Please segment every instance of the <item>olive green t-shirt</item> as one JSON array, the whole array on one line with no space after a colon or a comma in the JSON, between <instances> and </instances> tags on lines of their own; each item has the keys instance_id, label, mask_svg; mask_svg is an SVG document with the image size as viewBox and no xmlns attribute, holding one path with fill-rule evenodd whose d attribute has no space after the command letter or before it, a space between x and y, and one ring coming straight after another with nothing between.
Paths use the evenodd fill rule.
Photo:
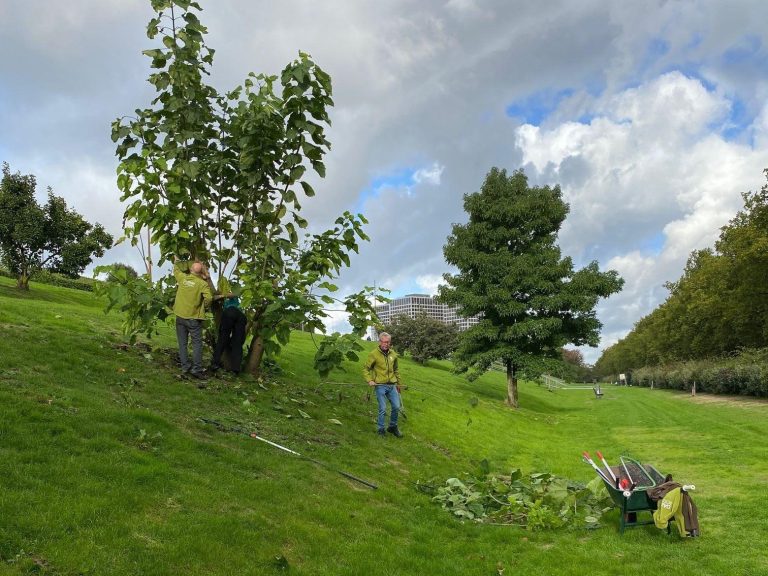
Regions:
<instances>
[{"instance_id":1,"label":"olive green t-shirt","mask_svg":"<svg viewBox=\"0 0 768 576\"><path fill-rule=\"evenodd\" d=\"M180 318L189 319L203 319L205 316L205 308L209 306L212 301L212 294L208 282L199 276L188 272L189 262L177 262L174 267L174 273L177 283L177 289L175 301L173 309L175 315Z\"/></svg>"}]
</instances>

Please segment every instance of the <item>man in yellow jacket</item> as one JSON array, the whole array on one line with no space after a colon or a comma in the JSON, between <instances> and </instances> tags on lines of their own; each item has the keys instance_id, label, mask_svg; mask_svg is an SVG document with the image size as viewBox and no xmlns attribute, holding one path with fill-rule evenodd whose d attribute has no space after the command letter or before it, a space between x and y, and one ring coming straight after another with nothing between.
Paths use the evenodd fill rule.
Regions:
<instances>
[{"instance_id":1,"label":"man in yellow jacket","mask_svg":"<svg viewBox=\"0 0 768 576\"><path fill-rule=\"evenodd\" d=\"M397 353L391 349L391 337L387 332L382 332L379 337L379 346L372 351L368 356L363 370L363 374L369 386L374 387L378 404L377 433L383 437L387 430L399 439L403 436L398 427L398 417L401 405L397 387L400 385L400 378ZM385 429L386 403L388 399L391 407L389 426Z\"/></svg>"},{"instance_id":2,"label":"man in yellow jacket","mask_svg":"<svg viewBox=\"0 0 768 576\"><path fill-rule=\"evenodd\" d=\"M183 262L176 260L174 267L174 274L177 284L177 290L173 310L176 317L176 329L182 373L182 378L188 375L198 379L204 379L202 364L202 330L206 307L210 306L213 296L209 285L207 272L204 265L200 262ZM190 336L192 343L192 361L189 360L187 347Z\"/></svg>"}]
</instances>

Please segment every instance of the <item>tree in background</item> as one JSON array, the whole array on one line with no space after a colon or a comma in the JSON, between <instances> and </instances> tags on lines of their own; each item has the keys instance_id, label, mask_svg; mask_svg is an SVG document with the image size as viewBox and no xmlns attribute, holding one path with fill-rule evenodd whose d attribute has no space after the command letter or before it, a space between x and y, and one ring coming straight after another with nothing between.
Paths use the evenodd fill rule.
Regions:
<instances>
[{"instance_id":1,"label":"tree in background","mask_svg":"<svg viewBox=\"0 0 768 576\"><path fill-rule=\"evenodd\" d=\"M446 261L459 269L459 274L444 274L447 285L440 286L440 297L444 302L457 306L460 314L466 317L480 315L481 322L460 334L454 360L457 370L475 378L500 360L505 367L507 378L507 404L518 408L517 374L521 371L540 372L554 359L560 363L561 349L565 344L597 346L601 325L596 316L595 307L598 301L620 290L624 282L615 271L600 272L596 261L574 273L572 259L562 257L556 242L556 236L569 210L558 187L529 187L525 173L518 171L508 178L506 171L493 168L487 176L480 191L464 196L464 208L469 216L469 223L454 225L444 249Z\"/></svg>"},{"instance_id":2,"label":"tree in background","mask_svg":"<svg viewBox=\"0 0 768 576\"><path fill-rule=\"evenodd\" d=\"M337 300L330 295L338 289L331 282L358 249L358 241L368 239L362 228L366 218L346 212L337 218L333 227L321 233L298 235L310 225L301 215L300 195L311 197L316 194L306 175L309 167L321 179L325 174L323 158L330 146L324 132L330 121L327 110L332 105L330 77L304 53L285 67L280 76L250 74L242 85L222 95L204 81L213 64L213 51L203 43L207 31L194 12L202 8L190 0L151 0L156 16L150 20L146 33L159 47L144 51L154 71L149 78L157 93L150 106L112 124L112 138L117 144L118 186L127 205L124 216L126 238L135 246L146 241L146 259L151 262L151 245L159 249L158 265L176 256L208 262L214 274L235 280L243 287L241 302L248 316L251 338L246 360L248 372L257 373L264 354L275 353L289 340L291 325L324 331L325 306ZM128 326L151 334L154 322L167 316L168 277L108 287L110 306L118 306L130 316ZM316 359L318 371L325 373L345 358L356 360L360 339L375 314L369 300L370 288L343 298L354 333L324 338Z\"/></svg>"},{"instance_id":3,"label":"tree in background","mask_svg":"<svg viewBox=\"0 0 768 576\"><path fill-rule=\"evenodd\" d=\"M3 265L16 276L18 289L29 290L29 279L37 272L44 269L70 277L77 278L94 257L101 257L112 244L112 238L100 224L92 225L76 212L68 208L64 199L53 194L52 190L48 188L48 202L41 207L35 198L36 178L32 175L12 174L8 163L3 163L2 178L0 185L0 251Z\"/></svg>"},{"instance_id":4,"label":"tree in background","mask_svg":"<svg viewBox=\"0 0 768 576\"><path fill-rule=\"evenodd\" d=\"M421 364L425 364L429 359L445 359L455 350L459 332L456 323L446 324L422 311L413 318L406 315L396 316L391 323L385 325L383 330L391 334L394 348L402 352L408 352L412 358Z\"/></svg>"},{"instance_id":5,"label":"tree in background","mask_svg":"<svg viewBox=\"0 0 768 576\"><path fill-rule=\"evenodd\" d=\"M131 278L134 279L138 278L139 275L133 267L129 265L124 263L119 262L112 265L114 270L124 270L126 275Z\"/></svg>"},{"instance_id":6,"label":"tree in background","mask_svg":"<svg viewBox=\"0 0 768 576\"><path fill-rule=\"evenodd\" d=\"M580 350L563 348L561 351L561 355L564 366L563 374L565 380L573 382L584 382L589 381L592 377L592 370L591 366L587 365L584 360L583 355Z\"/></svg>"}]
</instances>

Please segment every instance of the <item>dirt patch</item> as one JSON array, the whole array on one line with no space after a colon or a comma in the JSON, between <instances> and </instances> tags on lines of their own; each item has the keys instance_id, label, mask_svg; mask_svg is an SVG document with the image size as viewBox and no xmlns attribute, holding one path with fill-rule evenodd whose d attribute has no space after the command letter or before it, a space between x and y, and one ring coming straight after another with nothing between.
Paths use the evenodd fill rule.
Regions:
<instances>
[{"instance_id":1,"label":"dirt patch","mask_svg":"<svg viewBox=\"0 0 768 576\"><path fill-rule=\"evenodd\" d=\"M683 394L673 396L678 399L689 400L696 403L705 404L715 404L753 408L764 408L768 407L768 399L742 396L719 395L698 393L694 396Z\"/></svg>"},{"instance_id":2,"label":"dirt patch","mask_svg":"<svg viewBox=\"0 0 768 576\"><path fill-rule=\"evenodd\" d=\"M427 444L429 448L444 455L449 457L451 456L451 452L449 449L432 442L428 442Z\"/></svg>"},{"instance_id":3,"label":"dirt patch","mask_svg":"<svg viewBox=\"0 0 768 576\"><path fill-rule=\"evenodd\" d=\"M2 323L0 323L0 330L9 330L27 329L31 326L24 324Z\"/></svg>"}]
</instances>

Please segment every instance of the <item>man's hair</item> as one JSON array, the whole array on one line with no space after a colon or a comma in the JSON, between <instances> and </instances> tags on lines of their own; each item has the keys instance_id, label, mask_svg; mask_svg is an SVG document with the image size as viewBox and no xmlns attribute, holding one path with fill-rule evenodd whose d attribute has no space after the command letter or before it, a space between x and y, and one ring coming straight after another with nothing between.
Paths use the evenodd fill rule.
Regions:
<instances>
[{"instance_id":1,"label":"man's hair","mask_svg":"<svg viewBox=\"0 0 768 576\"><path fill-rule=\"evenodd\" d=\"M203 264L200 262L193 262L190 268L190 271L195 274L200 274L203 272L204 268Z\"/></svg>"},{"instance_id":2,"label":"man's hair","mask_svg":"<svg viewBox=\"0 0 768 576\"><path fill-rule=\"evenodd\" d=\"M389 333L385 332L381 332L379 335L379 341L381 341L385 337L390 339L391 341L391 336Z\"/></svg>"}]
</instances>

